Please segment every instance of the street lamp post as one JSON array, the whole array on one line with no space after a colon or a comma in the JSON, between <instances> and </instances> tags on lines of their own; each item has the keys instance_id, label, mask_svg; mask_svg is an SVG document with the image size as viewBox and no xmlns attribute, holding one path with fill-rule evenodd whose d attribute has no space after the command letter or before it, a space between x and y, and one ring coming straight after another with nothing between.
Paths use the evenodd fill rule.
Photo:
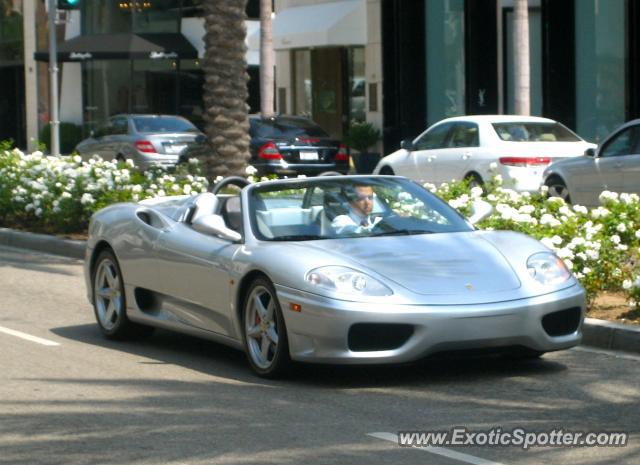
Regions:
<instances>
[{"instance_id":1,"label":"street lamp post","mask_svg":"<svg viewBox=\"0 0 640 465\"><path fill-rule=\"evenodd\" d=\"M50 82L50 125L51 143L50 152L52 156L60 156L59 134L58 81L57 39L56 33L57 0L48 0L48 15L49 37L49 60Z\"/></svg>"}]
</instances>

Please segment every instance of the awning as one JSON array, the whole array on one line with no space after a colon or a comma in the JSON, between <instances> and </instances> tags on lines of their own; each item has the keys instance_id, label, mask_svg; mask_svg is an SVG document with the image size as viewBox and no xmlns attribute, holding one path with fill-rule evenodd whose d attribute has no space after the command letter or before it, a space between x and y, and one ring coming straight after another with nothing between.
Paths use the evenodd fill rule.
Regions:
<instances>
[{"instance_id":1,"label":"awning","mask_svg":"<svg viewBox=\"0 0 640 465\"><path fill-rule=\"evenodd\" d=\"M325 46L338 46L365 45L367 40L366 9L366 0L343 0L341 1L304 6L286 8L276 14L273 25L273 43L276 50Z\"/></svg>"},{"instance_id":2,"label":"awning","mask_svg":"<svg viewBox=\"0 0 640 465\"><path fill-rule=\"evenodd\" d=\"M127 59L194 59L198 57L197 51L183 35L178 33L159 33L137 34L121 33L119 34L102 34L78 36L58 44L58 61L67 62L91 60ZM34 58L39 61L49 61L49 51L37 51Z\"/></svg>"}]
</instances>

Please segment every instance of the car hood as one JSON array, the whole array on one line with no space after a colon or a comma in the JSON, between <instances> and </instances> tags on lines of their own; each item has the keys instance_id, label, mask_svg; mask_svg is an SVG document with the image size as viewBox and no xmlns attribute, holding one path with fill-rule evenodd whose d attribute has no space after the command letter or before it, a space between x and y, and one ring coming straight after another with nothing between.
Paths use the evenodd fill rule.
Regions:
<instances>
[{"instance_id":1,"label":"car hood","mask_svg":"<svg viewBox=\"0 0 640 465\"><path fill-rule=\"evenodd\" d=\"M336 254L376 273L416 294L435 296L447 296L471 293L475 295L503 293L520 289L521 283L517 274L511 266L509 262L496 246L479 235L471 233L440 234L368 238L359 240L348 239L314 242L312 246L328 253Z\"/></svg>"}]
</instances>

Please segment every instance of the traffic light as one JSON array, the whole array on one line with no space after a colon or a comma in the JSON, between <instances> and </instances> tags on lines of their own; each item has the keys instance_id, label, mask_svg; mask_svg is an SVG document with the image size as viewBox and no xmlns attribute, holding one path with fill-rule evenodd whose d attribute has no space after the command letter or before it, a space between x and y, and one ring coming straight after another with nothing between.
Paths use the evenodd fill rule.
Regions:
<instances>
[{"instance_id":1,"label":"traffic light","mask_svg":"<svg viewBox=\"0 0 640 465\"><path fill-rule=\"evenodd\" d=\"M57 0L57 8L60 10L71 10L78 9L80 8L81 0Z\"/></svg>"}]
</instances>

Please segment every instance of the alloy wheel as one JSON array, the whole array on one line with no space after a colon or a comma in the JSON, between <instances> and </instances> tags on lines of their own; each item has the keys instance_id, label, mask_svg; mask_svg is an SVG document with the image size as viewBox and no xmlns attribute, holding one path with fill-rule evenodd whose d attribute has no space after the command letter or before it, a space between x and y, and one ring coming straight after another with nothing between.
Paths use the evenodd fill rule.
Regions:
<instances>
[{"instance_id":1,"label":"alloy wheel","mask_svg":"<svg viewBox=\"0 0 640 465\"><path fill-rule=\"evenodd\" d=\"M279 343L278 324L276 316L277 311L275 298L269 289L261 285L255 286L246 302L244 320L246 342L250 358L254 362L256 366L262 369L269 369L274 362L276 357Z\"/></svg>"},{"instance_id":2,"label":"alloy wheel","mask_svg":"<svg viewBox=\"0 0 640 465\"><path fill-rule=\"evenodd\" d=\"M118 324L123 314L123 298L121 288L121 280L115 263L110 258L104 258L99 264L95 272L94 285L95 306L100 325L107 331L113 330Z\"/></svg>"}]
</instances>

